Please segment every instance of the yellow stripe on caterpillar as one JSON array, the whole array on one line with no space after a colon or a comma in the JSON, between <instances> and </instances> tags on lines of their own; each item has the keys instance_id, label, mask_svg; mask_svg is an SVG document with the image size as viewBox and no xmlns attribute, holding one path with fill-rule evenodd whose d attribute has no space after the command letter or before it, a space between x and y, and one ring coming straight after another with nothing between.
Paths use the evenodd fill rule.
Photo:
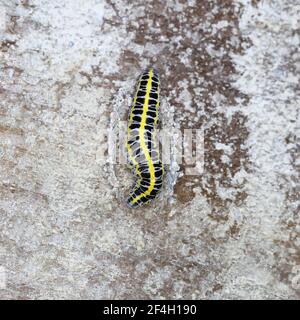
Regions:
<instances>
[{"instance_id":1,"label":"yellow stripe on caterpillar","mask_svg":"<svg viewBox=\"0 0 300 320\"><path fill-rule=\"evenodd\" d=\"M131 109L128 125L128 135L127 148L130 161L134 168L137 179L136 183L129 197L128 202L129 206L136 207L155 198L161 188L163 175L164 171L162 163L159 156L158 144L156 144L156 129L158 117L159 99L159 81L157 73L152 68L142 74L139 80L137 91Z\"/></svg>"}]
</instances>

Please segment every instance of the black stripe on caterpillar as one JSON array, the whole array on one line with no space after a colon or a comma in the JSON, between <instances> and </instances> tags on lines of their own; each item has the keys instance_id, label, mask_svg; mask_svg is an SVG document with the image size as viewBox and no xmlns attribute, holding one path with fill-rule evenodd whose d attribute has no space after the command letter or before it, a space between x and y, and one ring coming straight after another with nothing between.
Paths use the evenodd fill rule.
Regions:
<instances>
[{"instance_id":1,"label":"black stripe on caterpillar","mask_svg":"<svg viewBox=\"0 0 300 320\"><path fill-rule=\"evenodd\" d=\"M129 207L137 207L148 202L156 197L162 186L164 172L164 168L160 157L158 145L156 138L157 123L159 114L159 104L160 84L157 72L152 67L141 75L137 85L137 89L131 109L128 125L128 130L127 149L131 166L137 179L127 201Z\"/></svg>"}]
</instances>

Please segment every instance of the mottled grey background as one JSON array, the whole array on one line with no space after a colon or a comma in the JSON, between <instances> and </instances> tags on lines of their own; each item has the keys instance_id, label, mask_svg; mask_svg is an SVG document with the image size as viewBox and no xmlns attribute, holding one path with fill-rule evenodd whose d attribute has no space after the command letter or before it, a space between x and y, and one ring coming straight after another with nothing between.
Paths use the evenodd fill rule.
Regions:
<instances>
[{"instance_id":1,"label":"mottled grey background","mask_svg":"<svg viewBox=\"0 0 300 320\"><path fill-rule=\"evenodd\" d=\"M299 169L299 138L300 4L299 0L265 1L234 0L188 1L66 0L0 0L0 295L3 299L299 299L300 284ZM131 174L124 165L109 163L111 149L109 133L117 129L119 120L126 119L135 82L141 70L152 65L158 67L162 85L162 127L203 129L205 134L205 161L203 174L198 176L184 176L184 165L173 164L162 196L150 206L134 211L126 207L125 200L132 181Z\"/></svg>"}]
</instances>

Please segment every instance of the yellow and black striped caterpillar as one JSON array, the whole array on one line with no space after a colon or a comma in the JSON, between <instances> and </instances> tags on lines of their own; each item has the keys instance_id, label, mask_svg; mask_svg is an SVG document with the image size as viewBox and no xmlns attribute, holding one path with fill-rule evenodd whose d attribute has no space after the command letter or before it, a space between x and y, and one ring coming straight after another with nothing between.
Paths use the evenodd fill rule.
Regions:
<instances>
[{"instance_id":1,"label":"yellow and black striped caterpillar","mask_svg":"<svg viewBox=\"0 0 300 320\"><path fill-rule=\"evenodd\" d=\"M160 86L158 74L155 69L150 68L141 75L138 82L137 89L131 109L128 125L128 130L127 149L130 163L137 178L136 182L129 196L127 202L130 207L137 207L148 202L156 197L162 186L164 171L163 165L159 153L159 146L156 140L156 131L159 109L159 100Z\"/></svg>"}]
</instances>

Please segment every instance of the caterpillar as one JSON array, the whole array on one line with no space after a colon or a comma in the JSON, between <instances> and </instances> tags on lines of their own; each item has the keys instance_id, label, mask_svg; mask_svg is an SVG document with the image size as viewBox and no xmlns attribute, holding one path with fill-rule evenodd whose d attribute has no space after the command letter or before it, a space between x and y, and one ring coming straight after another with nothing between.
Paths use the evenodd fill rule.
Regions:
<instances>
[{"instance_id":1,"label":"caterpillar","mask_svg":"<svg viewBox=\"0 0 300 320\"><path fill-rule=\"evenodd\" d=\"M127 144L127 150L129 158L129 163L137 180L128 198L127 203L130 207L135 208L147 203L156 197L162 186L164 172L164 168L160 157L158 145L156 141L156 132L159 113L159 103L160 85L158 73L155 69L151 68L142 73L139 79L136 92L130 114L128 123Z\"/></svg>"}]
</instances>

